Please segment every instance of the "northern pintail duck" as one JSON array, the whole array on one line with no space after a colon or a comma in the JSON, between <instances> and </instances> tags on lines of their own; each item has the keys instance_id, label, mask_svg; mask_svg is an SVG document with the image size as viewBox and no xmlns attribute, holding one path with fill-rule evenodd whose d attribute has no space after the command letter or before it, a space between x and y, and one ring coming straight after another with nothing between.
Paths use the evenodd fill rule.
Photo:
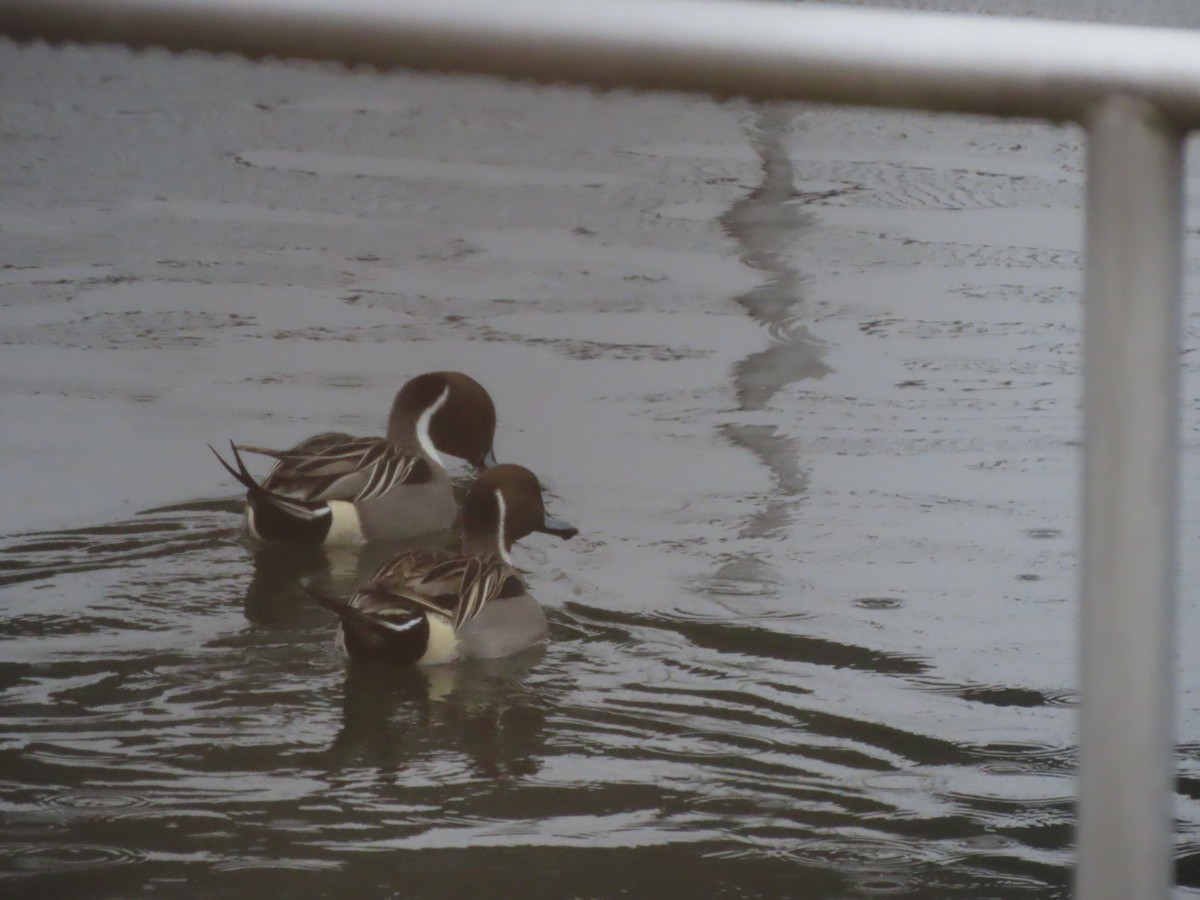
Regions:
<instances>
[{"instance_id":1,"label":"northern pintail duck","mask_svg":"<svg viewBox=\"0 0 1200 900\"><path fill-rule=\"evenodd\" d=\"M348 601L312 593L317 600L341 619L337 642L350 658L436 665L472 658L485 659L512 655L542 640L548 631L545 615L526 587L509 554L514 542L536 531L567 539L578 533L576 528L545 513L541 487L534 473L520 466L504 463L482 473L466 495L462 512L462 553L454 557L416 549L399 554L378 570Z\"/></svg>"},{"instance_id":2,"label":"northern pintail duck","mask_svg":"<svg viewBox=\"0 0 1200 900\"><path fill-rule=\"evenodd\" d=\"M450 528L457 514L452 488L441 453L464 459L479 470L494 465L493 442L497 415L491 397L478 382L459 372L433 372L412 378L397 393L390 413L386 437L374 438L328 432L306 439L287 451L231 444L236 469L217 454L224 468L247 489L246 524L251 535L263 541L311 544L350 544L379 539L402 539ZM261 484L253 480L238 450L272 457L277 461Z\"/></svg>"}]
</instances>

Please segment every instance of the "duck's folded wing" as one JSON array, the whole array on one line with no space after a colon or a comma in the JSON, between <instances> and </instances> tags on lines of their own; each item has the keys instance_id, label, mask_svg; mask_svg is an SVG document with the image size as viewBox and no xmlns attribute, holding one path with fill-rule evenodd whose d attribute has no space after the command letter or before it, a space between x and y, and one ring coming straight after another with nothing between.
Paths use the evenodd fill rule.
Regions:
<instances>
[{"instance_id":1,"label":"duck's folded wing","mask_svg":"<svg viewBox=\"0 0 1200 900\"><path fill-rule=\"evenodd\" d=\"M397 593L418 592L427 593L457 593L460 578L465 559L426 549L415 549L401 552L391 558L372 574L367 583Z\"/></svg>"},{"instance_id":2,"label":"duck's folded wing","mask_svg":"<svg viewBox=\"0 0 1200 900\"><path fill-rule=\"evenodd\" d=\"M466 559L458 594L459 600L454 619L455 630L471 620L486 604L500 596L510 579L519 577L518 571L498 557L471 557Z\"/></svg>"},{"instance_id":3,"label":"duck's folded wing","mask_svg":"<svg viewBox=\"0 0 1200 900\"><path fill-rule=\"evenodd\" d=\"M489 601L524 589L517 570L496 556L477 557L471 556L440 557L427 551L416 550L398 554L382 566L361 589L354 603L363 607L377 607L391 604L416 606L452 618L455 630L472 619Z\"/></svg>"},{"instance_id":4,"label":"duck's folded wing","mask_svg":"<svg viewBox=\"0 0 1200 900\"><path fill-rule=\"evenodd\" d=\"M239 444L239 449L275 459L276 463L263 483L265 487L303 500L322 500L339 499L354 502L378 497L400 484L420 484L433 477L428 464L420 455L404 452L388 440L327 433L307 440L288 451Z\"/></svg>"},{"instance_id":5,"label":"duck's folded wing","mask_svg":"<svg viewBox=\"0 0 1200 900\"><path fill-rule=\"evenodd\" d=\"M446 619L452 616L457 598L455 595L425 595L414 591L390 590L376 583L370 583L357 591L349 604L369 615L389 618L402 617L422 611L433 613Z\"/></svg>"},{"instance_id":6,"label":"duck's folded wing","mask_svg":"<svg viewBox=\"0 0 1200 900\"><path fill-rule=\"evenodd\" d=\"M412 485L426 483L432 479L432 471L428 462L418 455L403 453L389 444L388 449L371 467L366 484L354 500L361 501L380 496L400 485Z\"/></svg>"},{"instance_id":7,"label":"duck's folded wing","mask_svg":"<svg viewBox=\"0 0 1200 900\"><path fill-rule=\"evenodd\" d=\"M339 433L324 433L303 441L292 448L284 450L241 444L239 450L269 457L276 460L281 471L303 475L322 476L357 471L368 465L383 452L388 442L382 438L356 437Z\"/></svg>"}]
</instances>

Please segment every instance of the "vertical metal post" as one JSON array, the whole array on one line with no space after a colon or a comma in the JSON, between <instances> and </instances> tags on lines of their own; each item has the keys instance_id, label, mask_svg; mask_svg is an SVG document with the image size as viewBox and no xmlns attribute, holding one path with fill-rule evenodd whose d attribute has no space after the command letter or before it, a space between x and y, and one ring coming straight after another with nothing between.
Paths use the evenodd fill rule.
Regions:
<instances>
[{"instance_id":1,"label":"vertical metal post","mask_svg":"<svg viewBox=\"0 0 1200 900\"><path fill-rule=\"evenodd\" d=\"M1173 879L1172 858L1174 642L1178 433L1180 281L1182 246L1183 138L1144 101L1118 95L1099 103L1088 118L1086 298L1084 320L1084 505L1077 895L1084 900L1167 898Z\"/></svg>"}]
</instances>

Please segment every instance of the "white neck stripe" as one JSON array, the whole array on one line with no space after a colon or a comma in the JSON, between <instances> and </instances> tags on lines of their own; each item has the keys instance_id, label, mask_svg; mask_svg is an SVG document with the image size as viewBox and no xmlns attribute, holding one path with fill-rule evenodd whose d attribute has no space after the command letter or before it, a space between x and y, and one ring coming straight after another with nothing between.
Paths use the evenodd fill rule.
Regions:
<instances>
[{"instance_id":1,"label":"white neck stripe","mask_svg":"<svg viewBox=\"0 0 1200 900\"><path fill-rule=\"evenodd\" d=\"M423 452L440 467L445 468L444 463L432 441L430 434L430 427L432 418L446 403L450 393L451 387L448 383L436 401L425 410L418 419L416 426L417 440Z\"/></svg>"},{"instance_id":2,"label":"white neck stripe","mask_svg":"<svg viewBox=\"0 0 1200 900\"><path fill-rule=\"evenodd\" d=\"M500 556L507 564L512 565L512 560L505 545L506 515L506 505L502 490L498 486L494 492L497 500L498 508L498 523L497 548Z\"/></svg>"}]
</instances>

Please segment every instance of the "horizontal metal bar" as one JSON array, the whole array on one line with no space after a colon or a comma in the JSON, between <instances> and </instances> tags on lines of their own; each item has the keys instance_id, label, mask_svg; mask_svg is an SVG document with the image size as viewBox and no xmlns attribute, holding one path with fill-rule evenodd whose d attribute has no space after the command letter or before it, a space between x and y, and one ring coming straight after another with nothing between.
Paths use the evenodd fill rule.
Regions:
<instances>
[{"instance_id":1,"label":"horizontal metal bar","mask_svg":"<svg viewBox=\"0 0 1200 900\"><path fill-rule=\"evenodd\" d=\"M352 64L480 73L624 88L664 89L732 95L1065 120L1080 119L1105 96L1130 93L1150 103L1179 127L1200 128L1200 33L1177 30L876 10L819 5L693 0L0 0L0 32L20 40L101 42L336 61Z\"/></svg>"}]
</instances>

